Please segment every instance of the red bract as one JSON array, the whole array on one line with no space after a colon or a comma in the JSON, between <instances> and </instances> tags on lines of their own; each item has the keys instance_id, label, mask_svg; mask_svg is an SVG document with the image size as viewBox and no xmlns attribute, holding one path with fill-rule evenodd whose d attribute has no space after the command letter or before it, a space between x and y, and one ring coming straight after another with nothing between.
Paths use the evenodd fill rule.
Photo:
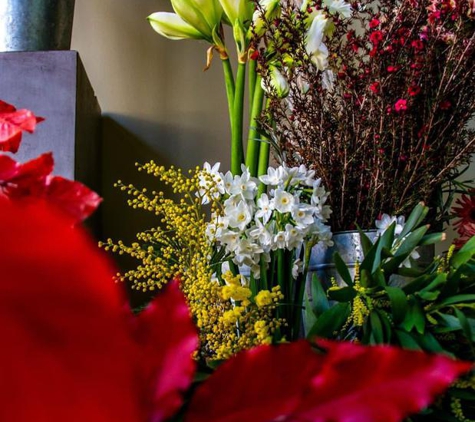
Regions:
<instances>
[{"instance_id":1,"label":"red bract","mask_svg":"<svg viewBox=\"0 0 475 422\"><path fill-rule=\"evenodd\" d=\"M190 404L186 422L234 422L249 421L253 422L288 421L337 422L344 421L361 422L382 421L387 422L400 421L403 417L426 407L436 395L440 393L460 374L470 369L471 364L454 361L444 356L431 355L384 346L365 347L349 343L335 343L320 340L319 344L328 350L326 354L316 354L308 343L302 342L281 345L277 347L265 346L238 355L222 365L208 381L198 388Z\"/></svg>"},{"instance_id":2,"label":"red bract","mask_svg":"<svg viewBox=\"0 0 475 422\"><path fill-rule=\"evenodd\" d=\"M8 151L13 153L17 152L22 136L22 131L27 131L31 133L35 130L36 124L44 120L43 118L35 116L31 111L24 109L18 110L13 106L1 100L0 101L0 151Z\"/></svg>"},{"instance_id":3,"label":"red bract","mask_svg":"<svg viewBox=\"0 0 475 422\"><path fill-rule=\"evenodd\" d=\"M79 182L68 180L58 176L49 175L53 171L54 163L52 153L46 153L35 159L23 164L17 162L7 155L0 155L0 196L4 196L13 200L26 200L42 198L57 205L76 222L83 220L93 213L101 201L100 197L94 192Z\"/></svg>"},{"instance_id":4,"label":"red bract","mask_svg":"<svg viewBox=\"0 0 475 422\"><path fill-rule=\"evenodd\" d=\"M105 257L82 231L70 227L69 221L43 203L18 204L13 202L1 202L0 240L4 247L0 256L0 331L2 335L2 346L0 350L0 420L20 422L92 421L109 422L134 422L161 421L181 404L181 391L191 383L194 366L191 355L197 345L197 337L183 298L176 285L171 286L157 298L152 307L129 323L131 316L125 312L124 299L112 279L114 270Z\"/></svg>"}]
</instances>

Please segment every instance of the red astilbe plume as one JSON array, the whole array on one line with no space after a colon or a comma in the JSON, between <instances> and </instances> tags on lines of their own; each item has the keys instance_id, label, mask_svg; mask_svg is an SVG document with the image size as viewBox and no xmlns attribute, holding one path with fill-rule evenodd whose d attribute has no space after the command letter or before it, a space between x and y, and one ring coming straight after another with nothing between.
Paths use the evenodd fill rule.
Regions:
<instances>
[{"instance_id":1,"label":"red astilbe plume","mask_svg":"<svg viewBox=\"0 0 475 422\"><path fill-rule=\"evenodd\" d=\"M192 356L198 342L196 332L183 297L176 284L170 285L143 314L133 317L125 305L125 299L112 279L115 270L101 250L80 229L71 227L69 219L43 202L25 203L0 201L0 241L3 246L0 256L0 330L2 341L0 352L0 420L22 422L85 421L116 422L159 422L173 414L182 402L182 392L191 383L195 366Z\"/></svg>"},{"instance_id":2,"label":"red astilbe plume","mask_svg":"<svg viewBox=\"0 0 475 422\"><path fill-rule=\"evenodd\" d=\"M30 110L22 109L18 110L13 106L1 100L0 101L0 151L6 151L16 153L19 147L22 137L22 132L25 131L31 133L35 130L36 124L44 120L43 118L35 116Z\"/></svg>"},{"instance_id":3,"label":"red astilbe plume","mask_svg":"<svg viewBox=\"0 0 475 422\"><path fill-rule=\"evenodd\" d=\"M257 422L284 421L341 422L345 421L360 422L395 422L428 406L435 396L441 393L456 377L470 369L471 363L458 362L441 355L432 355L386 346L364 347L356 344L319 341L318 345L325 349L325 354L316 353L306 341L276 346L264 346L239 354L221 366L208 381L198 388L190 404L186 422L239 422L244 421Z\"/></svg>"},{"instance_id":4,"label":"red astilbe plume","mask_svg":"<svg viewBox=\"0 0 475 422\"><path fill-rule=\"evenodd\" d=\"M455 241L456 248L462 247L472 236L475 236L475 191L468 194L464 194L455 201L456 206L453 207L452 211L454 214L456 219L453 225L459 236Z\"/></svg>"},{"instance_id":5,"label":"red astilbe plume","mask_svg":"<svg viewBox=\"0 0 475 422\"><path fill-rule=\"evenodd\" d=\"M0 155L0 199L28 201L41 198L56 205L76 222L84 220L94 212L101 202L100 196L82 184L59 176L51 176L54 165L52 153L46 153L25 163L19 163L7 155Z\"/></svg>"}]
</instances>

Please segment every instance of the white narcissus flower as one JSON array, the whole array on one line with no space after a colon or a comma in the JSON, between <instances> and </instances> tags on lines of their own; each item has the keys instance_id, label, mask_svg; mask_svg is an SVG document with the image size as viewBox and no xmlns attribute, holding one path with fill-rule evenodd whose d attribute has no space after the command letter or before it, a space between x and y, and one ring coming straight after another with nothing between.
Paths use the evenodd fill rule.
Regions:
<instances>
[{"instance_id":1,"label":"white narcissus flower","mask_svg":"<svg viewBox=\"0 0 475 422\"><path fill-rule=\"evenodd\" d=\"M248 205L244 201L240 201L237 206L230 206L225 209L225 215L228 219L229 223L229 227L239 229L240 231L244 231L248 223L252 220L252 216L251 211Z\"/></svg>"},{"instance_id":2,"label":"white narcissus flower","mask_svg":"<svg viewBox=\"0 0 475 422\"><path fill-rule=\"evenodd\" d=\"M222 235L224 230L228 229L229 222L228 218L222 216L218 216L214 215L211 222L207 224L205 232L209 240L219 239Z\"/></svg>"},{"instance_id":3,"label":"white narcissus flower","mask_svg":"<svg viewBox=\"0 0 475 422\"><path fill-rule=\"evenodd\" d=\"M284 170L282 166L281 166L276 169L271 167L268 168L267 174L259 176L259 180L264 184L270 186L282 186L284 183L285 174Z\"/></svg>"},{"instance_id":4,"label":"white narcissus flower","mask_svg":"<svg viewBox=\"0 0 475 422\"><path fill-rule=\"evenodd\" d=\"M377 235L381 235L388 229L391 224L396 223L395 231L395 235L398 236L402 231L404 226L405 220L404 216L395 217L397 216L391 216L387 214L383 214L381 218L375 221L376 229L377 227Z\"/></svg>"},{"instance_id":5,"label":"white narcissus flower","mask_svg":"<svg viewBox=\"0 0 475 422\"><path fill-rule=\"evenodd\" d=\"M239 240L240 238L239 233L236 232L231 230L223 230L223 231L219 239L220 242L224 245L225 245L226 251L229 252L233 253L238 247Z\"/></svg>"},{"instance_id":6,"label":"white narcissus flower","mask_svg":"<svg viewBox=\"0 0 475 422\"><path fill-rule=\"evenodd\" d=\"M303 272L303 262L299 259L298 259L294 261L292 268L292 277L295 279L297 279L299 274Z\"/></svg>"},{"instance_id":7,"label":"white narcissus flower","mask_svg":"<svg viewBox=\"0 0 475 422\"><path fill-rule=\"evenodd\" d=\"M265 225L258 220L256 220L256 225L250 228L247 233L250 238L258 242L261 246L264 252L269 252L272 242L272 236L271 232L267 229Z\"/></svg>"},{"instance_id":8,"label":"white narcissus flower","mask_svg":"<svg viewBox=\"0 0 475 422\"><path fill-rule=\"evenodd\" d=\"M233 195L240 195L247 200L253 200L257 192L258 180L250 175L250 173L247 167L243 166L242 169L242 174L239 176L235 176L230 188L230 193Z\"/></svg>"},{"instance_id":9,"label":"white narcissus flower","mask_svg":"<svg viewBox=\"0 0 475 422\"><path fill-rule=\"evenodd\" d=\"M274 235L273 240L271 247L272 250L281 249L285 249L286 245L286 235L285 231L280 231Z\"/></svg>"},{"instance_id":10,"label":"white narcissus flower","mask_svg":"<svg viewBox=\"0 0 475 422\"><path fill-rule=\"evenodd\" d=\"M203 167L203 171L199 175L199 186L200 188L198 192L199 195L202 199L202 204L206 204L210 202L212 198L216 199L225 193L224 184L221 174L219 172L220 162L214 164L213 167L206 161Z\"/></svg>"},{"instance_id":11,"label":"white narcissus flower","mask_svg":"<svg viewBox=\"0 0 475 422\"><path fill-rule=\"evenodd\" d=\"M295 203L295 197L291 194L282 189L276 189L274 193L274 208L281 213L291 212L293 207Z\"/></svg>"},{"instance_id":12,"label":"white narcissus flower","mask_svg":"<svg viewBox=\"0 0 475 422\"><path fill-rule=\"evenodd\" d=\"M256 212L255 217L257 219L261 219L264 224L268 222L271 217L274 206L273 202L269 200L269 197L264 192L259 198L257 201L257 206L258 208Z\"/></svg>"},{"instance_id":13,"label":"white narcissus flower","mask_svg":"<svg viewBox=\"0 0 475 422\"><path fill-rule=\"evenodd\" d=\"M269 66L270 76L270 83L272 87L276 92L279 98L284 98L288 95L290 88L287 80L281 72L276 66L271 65ZM262 79L261 84L262 88L267 92L268 91L267 87L264 82L264 79Z\"/></svg>"},{"instance_id":14,"label":"white narcissus flower","mask_svg":"<svg viewBox=\"0 0 475 422\"><path fill-rule=\"evenodd\" d=\"M323 4L328 7L330 13L333 14L337 13L344 17L345 18L350 18L352 15L352 9L350 4L343 0L323 0Z\"/></svg>"},{"instance_id":15,"label":"white narcissus flower","mask_svg":"<svg viewBox=\"0 0 475 422\"><path fill-rule=\"evenodd\" d=\"M205 39L202 33L197 30L182 19L181 17L174 13L162 12L157 12L150 15L147 19L154 30L161 35L172 40L191 39Z\"/></svg>"},{"instance_id":16,"label":"white narcissus flower","mask_svg":"<svg viewBox=\"0 0 475 422\"><path fill-rule=\"evenodd\" d=\"M296 227L291 224L286 224L285 229L285 245L288 250L293 250L302 245L304 237L304 233L297 227Z\"/></svg>"},{"instance_id":17,"label":"white narcissus flower","mask_svg":"<svg viewBox=\"0 0 475 422\"><path fill-rule=\"evenodd\" d=\"M296 223L300 227L306 227L313 224L314 218L313 216L314 212L314 208L307 204L295 204L291 211L292 217Z\"/></svg>"}]
</instances>

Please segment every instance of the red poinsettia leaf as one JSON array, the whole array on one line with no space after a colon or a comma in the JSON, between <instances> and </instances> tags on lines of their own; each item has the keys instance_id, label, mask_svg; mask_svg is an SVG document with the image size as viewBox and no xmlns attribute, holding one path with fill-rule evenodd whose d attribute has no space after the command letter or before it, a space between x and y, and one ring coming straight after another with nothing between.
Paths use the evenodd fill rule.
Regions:
<instances>
[{"instance_id":1,"label":"red poinsettia leaf","mask_svg":"<svg viewBox=\"0 0 475 422\"><path fill-rule=\"evenodd\" d=\"M144 365L144 372L147 376L144 384L150 392L152 421L157 422L165 420L174 414L183 403L183 394L189 387L192 381L196 367L193 355L198 346L198 336L184 297L178 286L178 282L173 282L139 315L136 328L136 336L143 353L141 361Z\"/></svg>"},{"instance_id":2,"label":"red poinsettia leaf","mask_svg":"<svg viewBox=\"0 0 475 422\"><path fill-rule=\"evenodd\" d=\"M212 376L197 389L193 397L185 421L190 422L237 422L248 421L257 422L261 421L267 422L290 416L300 404L302 396L310 386L311 377L322 369L322 357L315 353L308 342L300 341L298 342L276 346L261 346L238 354L220 366Z\"/></svg>"},{"instance_id":3,"label":"red poinsettia leaf","mask_svg":"<svg viewBox=\"0 0 475 422\"><path fill-rule=\"evenodd\" d=\"M17 152L19 145L21 141L22 131L27 131L31 133L35 130L37 124L45 119L35 116L31 111L24 109L18 110L13 106L3 101L0 101L0 151Z\"/></svg>"},{"instance_id":4,"label":"red poinsettia leaf","mask_svg":"<svg viewBox=\"0 0 475 422\"><path fill-rule=\"evenodd\" d=\"M16 176L19 170L19 164L15 160L8 156L0 153L0 188L6 186L6 184Z\"/></svg>"},{"instance_id":5,"label":"red poinsettia leaf","mask_svg":"<svg viewBox=\"0 0 475 422\"><path fill-rule=\"evenodd\" d=\"M294 420L311 420L315 422L340 421L367 422L371 421L390 422L400 421L406 416L424 409L460 375L472 367L471 363L456 361L442 355L431 355L420 352L404 350L395 347L383 346L366 347L348 343L339 343L321 340L317 343L326 349L322 371L313 377L311 390L307 391L295 415Z\"/></svg>"},{"instance_id":6,"label":"red poinsettia leaf","mask_svg":"<svg viewBox=\"0 0 475 422\"><path fill-rule=\"evenodd\" d=\"M69 221L45 204L22 203L1 201L0 241L3 246L0 256L0 332L2 343L0 350L0 420L22 422L71 421L132 422L144 420L139 404L137 376L137 349L124 320L122 296L111 278L114 271L106 258L83 232L71 228Z\"/></svg>"},{"instance_id":7,"label":"red poinsettia leaf","mask_svg":"<svg viewBox=\"0 0 475 422\"><path fill-rule=\"evenodd\" d=\"M96 193L84 185L79 182L66 179L59 176L49 176L46 181L46 186L45 195L47 200L57 205L77 222L82 221L91 215L97 208L103 199Z\"/></svg>"},{"instance_id":8,"label":"red poinsettia leaf","mask_svg":"<svg viewBox=\"0 0 475 422\"><path fill-rule=\"evenodd\" d=\"M403 350L395 347L364 347L349 343L334 343L320 342L327 350L326 354L317 354L311 350L310 345L302 342L273 347L262 347L239 354L224 364L203 384L198 388L191 402L186 422L212 421L217 422L233 422L242 421L263 422L278 421L347 422L400 421L405 416L423 409L459 375L470 369L471 364L452 360L444 356L438 356Z\"/></svg>"}]
</instances>

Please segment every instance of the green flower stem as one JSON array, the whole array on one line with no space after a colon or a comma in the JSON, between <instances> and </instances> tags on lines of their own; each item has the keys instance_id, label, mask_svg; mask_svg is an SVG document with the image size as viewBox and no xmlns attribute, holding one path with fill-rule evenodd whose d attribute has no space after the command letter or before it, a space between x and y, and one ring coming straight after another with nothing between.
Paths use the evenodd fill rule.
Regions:
<instances>
[{"instance_id":1,"label":"green flower stem","mask_svg":"<svg viewBox=\"0 0 475 422\"><path fill-rule=\"evenodd\" d=\"M231 156L231 172L236 175L241 173L241 165L244 161L243 144L242 140L243 134L243 121L244 97L245 85L246 63L239 63L238 66L236 78L232 124Z\"/></svg>"},{"instance_id":2,"label":"green flower stem","mask_svg":"<svg viewBox=\"0 0 475 422\"><path fill-rule=\"evenodd\" d=\"M254 93L256 84L257 74L256 67L257 69L257 61L255 60L249 60L248 69L248 87L250 95L249 96L249 104L250 118L252 119L253 100L253 96L252 93Z\"/></svg>"},{"instance_id":3,"label":"green flower stem","mask_svg":"<svg viewBox=\"0 0 475 422\"><path fill-rule=\"evenodd\" d=\"M295 301L293 311L293 319L294 323L293 332L293 339L298 339L300 332L302 315L303 309L302 309L306 278L305 275L299 275L299 276L295 283Z\"/></svg>"},{"instance_id":4,"label":"green flower stem","mask_svg":"<svg viewBox=\"0 0 475 422\"><path fill-rule=\"evenodd\" d=\"M281 249L277 249L276 253L277 255L277 282L281 289L281 291L284 295L284 301L288 301L290 299L287 295L287 289L288 285L286 282L285 259L285 250ZM283 306L282 313L281 317L283 317L288 321L289 321L287 313L288 306Z\"/></svg>"},{"instance_id":5,"label":"green flower stem","mask_svg":"<svg viewBox=\"0 0 475 422\"><path fill-rule=\"evenodd\" d=\"M258 170L257 175L259 176L267 173L269 163L270 145L263 136L259 143L259 157ZM266 192L266 185L260 182L258 189L258 196Z\"/></svg>"},{"instance_id":6,"label":"green flower stem","mask_svg":"<svg viewBox=\"0 0 475 422\"><path fill-rule=\"evenodd\" d=\"M228 57L227 59L222 59L222 63L223 67L225 82L226 91L228 103L229 117L230 121L231 131L233 130L233 121L234 99L235 85L233 73L231 63Z\"/></svg>"},{"instance_id":7,"label":"green flower stem","mask_svg":"<svg viewBox=\"0 0 475 422\"><path fill-rule=\"evenodd\" d=\"M257 124L256 120L260 115L262 111L264 92L261 86L261 77L258 76L254 87L249 133L248 138L246 158L246 164L249 168L252 176L257 176L259 160L260 144L258 137Z\"/></svg>"}]
</instances>

